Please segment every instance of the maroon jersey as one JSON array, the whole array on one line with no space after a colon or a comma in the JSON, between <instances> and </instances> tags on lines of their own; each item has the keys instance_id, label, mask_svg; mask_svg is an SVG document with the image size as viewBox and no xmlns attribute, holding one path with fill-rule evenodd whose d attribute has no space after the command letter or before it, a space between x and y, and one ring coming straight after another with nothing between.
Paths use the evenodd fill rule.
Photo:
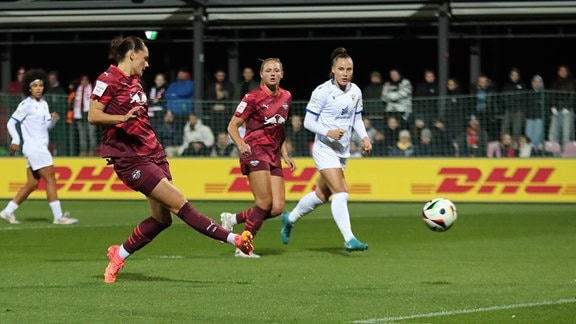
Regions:
<instances>
[{"instance_id":1,"label":"maroon jersey","mask_svg":"<svg viewBox=\"0 0 576 324\"><path fill-rule=\"evenodd\" d=\"M163 148L157 139L150 122L147 112L147 96L138 76L129 77L122 71L112 64L108 69L97 78L91 97L106 106L104 112L114 115L125 115L132 107L143 106L141 110L137 112L137 117L112 126L106 126L103 130L103 143L101 151L101 157L119 157L150 156L163 153Z\"/></svg>"},{"instance_id":2,"label":"maroon jersey","mask_svg":"<svg viewBox=\"0 0 576 324\"><path fill-rule=\"evenodd\" d=\"M265 161L275 166L281 166L281 145L285 139L285 123L287 120L292 101L292 96L290 92L284 89L280 88L275 96L270 94L265 86L260 86L246 94L236 109L235 115L245 121L246 133L243 140L251 147L251 156L241 156L240 161L245 160L252 161L254 160Z\"/></svg>"}]
</instances>

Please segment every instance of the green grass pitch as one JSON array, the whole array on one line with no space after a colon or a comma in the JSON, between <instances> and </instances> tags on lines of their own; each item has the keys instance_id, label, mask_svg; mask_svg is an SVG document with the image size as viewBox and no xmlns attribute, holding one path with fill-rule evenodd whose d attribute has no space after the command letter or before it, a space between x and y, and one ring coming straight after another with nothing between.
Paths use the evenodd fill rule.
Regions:
<instances>
[{"instance_id":1,"label":"green grass pitch","mask_svg":"<svg viewBox=\"0 0 576 324\"><path fill-rule=\"evenodd\" d=\"M329 206L322 206L295 225L290 245L282 245L279 234L281 223L279 218L266 221L255 240L256 252L263 256L259 259L233 258L233 247L202 236L176 219L173 226L159 235L152 243L128 259L115 284L103 284L103 272L107 263L106 248L124 241L138 222L149 215L147 201L63 201L63 207L81 222L71 226L52 226L50 210L46 201L26 201L17 212L21 225L0 224L0 323L388 323L574 323L576 311L576 204L486 204L456 203L460 217L450 231L439 233L428 230L420 218L423 203L350 203L353 230L359 239L370 244L366 252L348 253L343 250L343 240L330 214ZM198 209L217 220L221 211L238 211L251 206L251 202L192 202Z\"/></svg>"}]
</instances>

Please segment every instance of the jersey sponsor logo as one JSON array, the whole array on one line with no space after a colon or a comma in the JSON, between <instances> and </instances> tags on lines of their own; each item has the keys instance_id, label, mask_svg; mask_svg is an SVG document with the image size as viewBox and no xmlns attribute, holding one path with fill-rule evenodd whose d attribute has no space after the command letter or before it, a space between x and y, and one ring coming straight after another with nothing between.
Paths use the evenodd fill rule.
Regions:
<instances>
[{"instance_id":1,"label":"jersey sponsor logo","mask_svg":"<svg viewBox=\"0 0 576 324\"><path fill-rule=\"evenodd\" d=\"M99 80L97 80L92 93L95 95L100 96L102 96L105 90L108 86L107 84Z\"/></svg>"},{"instance_id":2,"label":"jersey sponsor logo","mask_svg":"<svg viewBox=\"0 0 576 324\"><path fill-rule=\"evenodd\" d=\"M264 121L263 125L267 125L270 124L275 125L280 124L284 124L286 120L285 118L278 114L276 114L272 116L267 118L268 117L264 117Z\"/></svg>"},{"instance_id":3,"label":"jersey sponsor logo","mask_svg":"<svg viewBox=\"0 0 576 324\"><path fill-rule=\"evenodd\" d=\"M522 193L532 195L548 195L553 194L572 195L576 195L576 184L569 184L565 186L547 183L555 170L553 167L495 167L484 174L481 169L468 167L460 168L446 167L439 170L438 174L443 178L440 184L436 187L432 184L412 184L412 193L419 194L428 194L432 193L441 194L473 194L488 195L513 194Z\"/></svg>"}]
</instances>

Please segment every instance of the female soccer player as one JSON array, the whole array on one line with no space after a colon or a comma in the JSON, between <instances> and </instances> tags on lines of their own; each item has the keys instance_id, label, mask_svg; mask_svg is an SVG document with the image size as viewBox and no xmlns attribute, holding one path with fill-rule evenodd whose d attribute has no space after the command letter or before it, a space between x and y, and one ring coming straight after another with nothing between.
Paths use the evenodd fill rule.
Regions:
<instances>
[{"instance_id":1,"label":"female soccer player","mask_svg":"<svg viewBox=\"0 0 576 324\"><path fill-rule=\"evenodd\" d=\"M348 188L345 181L344 172L347 160L350 155L350 139L354 129L362 140L362 154L365 156L370 154L372 147L362 119L362 93L358 86L352 82L353 72L353 61L345 49L340 47L335 49L332 54L332 65L329 80L318 86L312 93L311 98L306 108L306 113L304 123L305 128L315 133L315 138L312 150L314 162L320 174L315 191L309 193L300 199L296 207L290 212L283 212L282 217L283 226L281 232L281 238L284 245L289 243L291 231L296 221L313 210L318 206L328 201L332 196L331 207L332 215L345 241L345 250L349 252L366 250L368 245L356 239L352 231L347 203L348 199Z\"/></svg>"},{"instance_id":2,"label":"female soccer player","mask_svg":"<svg viewBox=\"0 0 576 324\"><path fill-rule=\"evenodd\" d=\"M26 72L23 77L21 86L22 92L26 98L22 100L8 122L7 128L12 139L9 151L13 154L20 150L21 139L15 124L20 124L23 141L22 151L27 160L27 180L14 197L0 213L0 218L12 224L18 224L14 213L18 208L38 186L40 178L45 181L47 199L53 215L53 224L60 225L69 225L75 223L79 220L69 217L69 212L63 212L57 192L53 158L48 148L49 140L49 131L54 127L60 116L55 112L50 113L48 103L42 98L47 88L47 74L41 70L34 69Z\"/></svg>"},{"instance_id":3,"label":"female soccer player","mask_svg":"<svg viewBox=\"0 0 576 324\"><path fill-rule=\"evenodd\" d=\"M90 123L104 126L101 155L113 166L118 177L129 187L144 194L149 202L151 215L135 227L132 233L122 245L113 245L108 248L109 263L104 274L105 283L115 283L119 271L124 265L125 259L153 240L158 234L171 225L172 221L171 213L175 214L195 230L214 239L232 244L246 253L252 252L252 234L246 231L239 235L232 233L199 212L189 203L181 191L171 183L172 178L164 150L153 131L147 112L147 97L140 81L143 72L148 67L149 51L142 39L134 36L114 38L110 44L109 58L116 62L97 78L92 95L88 119Z\"/></svg>"},{"instance_id":4,"label":"female soccer player","mask_svg":"<svg viewBox=\"0 0 576 324\"><path fill-rule=\"evenodd\" d=\"M255 206L236 214L225 212L221 214L221 223L224 228L231 230L235 224L245 223L245 230L250 232L255 236L265 219L280 215L285 207L285 185L282 168L282 158L292 171L296 166L288 154L285 141L285 126L291 106L292 97L290 92L280 87L280 82L283 77L283 66L279 58L268 58L263 61L260 69L261 85L244 96L229 123L228 128L229 135L237 146L239 151L242 174L248 177L251 190L255 199ZM252 252L247 254L236 248L235 256L257 258L260 256ZM240 136L239 128L245 124L245 137Z\"/></svg>"}]
</instances>

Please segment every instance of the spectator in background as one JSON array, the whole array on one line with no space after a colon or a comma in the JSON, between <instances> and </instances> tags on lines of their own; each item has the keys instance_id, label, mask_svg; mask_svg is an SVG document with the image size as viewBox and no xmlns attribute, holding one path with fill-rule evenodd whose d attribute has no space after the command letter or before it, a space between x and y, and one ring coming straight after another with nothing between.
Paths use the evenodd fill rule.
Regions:
<instances>
[{"instance_id":1,"label":"spectator in background","mask_svg":"<svg viewBox=\"0 0 576 324\"><path fill-rule=\"evenodd\" d=\"M453 141L465 130L468 123L469 117L473 112L470 107L468 98L464 96L464 90L461 86L459 81L455 78L449 78L447 81L447 98L445 111L441 111L438 116L438 119L446 121L446 127L448 138Z\"/></svg>"},{"instance_id":2,"label":"spectator in background","mask_svg":"<svg viewBox=\"0 0 576 324\"><path fill-rule=\"evenodd\" d=\"M74 120L74 103L76 95L76 92L80 83L79 79L73 77L68 84L68 94L66 104L67 109L66 116L66 125L67 129L66 133L68 140L68 145L66 145L66 152L65 152L67 156L73 156L77 155L77 151L74 146L77 141L75 137L77 136L76 134Z\"/></svg>"},{"instance_id":3,"label":"spectator in background","mask_svg":"<svg viewBox=\"0 0 576 324\"><path fill-rule=\"evenodd\" d=\"M415 139L420 139L421 131L428 128L428 124L426 120L420 116L414 116L413 122L410 126L409 130L411 134L411 137Z\"/></svg>"},{"instance_id":4,"label":"spectator in background","mask_svg":"<svg viewBox=\"0 0 576 324\"><path fill-rule=\"evenodd\" d=\"M381 100L386 103L386 116L395 116L401 128L408 128L412 112L412 102L413 92L412 83L400 73L399 69L393 68L389 72L390 81L386 81L384 84L381 96Z\"/></svg>"},{"instance_id":5,"label":"spectator in background","mask_svg":"<svg viewBox=\"0 0 576 324\"><path fill-rule=\"evenodd\" d=\"M10 82L7 90L9 94L22 95L22 88L21 84L23 79L24 74L26 70L24 66L21 66L18 70L16 75L16 79Z\"/></svg>"},{"instance_id":6,"label":"spectator in background","mask_svg":"<svg viewBox=\"0 0 576 324\"><path fill-rule=\"evenodd\" d=\"M87 118L90 105L90 98L93 88L89 78L87 75L82 75L80 79L80 83L76 90L73 107L73 121L75 136L70 136L70 145L73 150L78 146L78 156L82 157L91 156L95 156L97 143L96 131L97 126L90 124Z\"/></svg>"},{"instance_id":7,"label":"spectator in background","mask_svg":"<svg viewBox=\"0 0 576 324\"><path fill-rule=\"evenodd\" d=\"M41 179L45 182L47 199L53 215L53 224L60 225L67 225L74 224L79 220L69 217L69 212L63 212L58 196L57 187L53 158L48 149L49 139L49 130L53 129L60 117L57 112L50 112L48 104L43 98L48 88L47 74L42 70L31 69L22 76L22 93L25 97L17 107L6 125L11 137L10 151L13 155L21 149L26 159L26 183L21 187L13 198L0 213L0 218L11 224L18 224L14 213L38 186ZM16 124L20 124L20 134L17 129ZM13 170L7 171L3 172L13 172Z\"/></svg>"},{"instance_id":8,"label":"spectator in background","mask_svg":"<svg viewBox=\"0 0 576 324\"><path fill-rule=\"evenodd\" d=\"M260 83L255 79L255 73L253 67L244 67L242 71L242 80L235 85L233 98L232 98L235 102L239 102L243 98L245 94L254 89L259 87Z\"/></svg>"},{"instance_id":9,"label":"spectator in background","mask_svg":"<svg viewBox=\"0 0 576 324\"><path fill-rule=\"evenodd\" d=\"M415 155L415 150L414 146L412 142L410 132L406 129L404 129L399 132L398 140L395 145L391 146L389 152L389 157L411 157Z\"/></svg>"},{"instance_id":10,"label":"spectator in background","mask_svg":"<svg viewBox=\"0 0 576 324\"><path fill-rule=\"evenodd\" d=\"M58 71L54 70L53 70L48 73L48 81L49 85L48 92L52 94L63 95L67 94L67 92L65 88L60 84L59 79Z\"/></svg>"},{"instance_id":11,"label":"spectator in background","mask_svg":"<svg viewBox=\"0 0 576 324\"><path fill-rule=\"evenodd\" d=\"M530 138L533 146L538 147L543 144L544 136L544 123L545 113L548 109L549 106L546 100L546 97L543 78L539 75L534 75L531 80L531 89L527 95L526 109L525 118L526 118L525 125L525 133L528 138Z\"/></svg>"},{"instance_id":12,"label":"spectator in background","mask_svg":"<svg viewBox=\"0 0 576 324\"><path fill-rule=\"evenodd\" d=\"M414 117L418 116L427 123L438 115L438 103L439 89L436 77L436 73L431 69L424 69L424 80L416 84L414 91L413 111Z\"/></svg>"},{"instance_id":13,"label":"spectator in background","mask_svg":"<svg viewBox=\"0 0 576 324\"><path fill-rule=\"evenodd\" d=\"M396 117L390 115L387 119L387 123L383 131L384 138L386 143L386 146L391 146L395 145L398 140L400 129L401 131L400 125Z\"/></svg>"},{"instance_id":14,"label":"spectator in background","mask_svg":"<svg viewBox=\"0 0 576 324\"><path fill-rule=\"evenodd\" d=\"M179 155L179 150L182 144L182 131L177 129L174 124L174 117L172 111L165 111L163 119L163 123L155 129L156 134L159 141L162 145L166 153L167 157L171 158Z\"/></svg>"},{"instance_id":15,"label":"spectator in background","mask_svg":"<svg viewBox=\"0 0 576 324\"><path fill-rule=\"evenodd\" d=\"M557 76L551 85L550 90L553 90L550 94L551 102L551 113L548 140L559 143L562 145L571 141L574 139L574 127L573 123L574 117L574 111L576 84L576 79L573 78L570 68L566 65L560 65L557 69Z\"/></svg>"},{"instance_id":16,"label":"spectator in background","mask_svg":"<svg viewBox=\"0 0 576 324\"><path fill-rule=\"evenodd\" d=\"M225 131L227 126L225 121L227 120L232 113L230 102L234 93L234 86L227 78L227 73L222 69L217 69L214 74L214 80L210 83L208 85L206 89L206 100L211 102L209 104L211 108L204 117L207 122L207 125L215 132Z\"/></svg>"},{"instance_id":17,"label":"spectator in background","mask_svg":"<svg viewBox=\"0 0 576 324\"><path fill-rule=\"evenodd\" d=\"M440 156L455 156L454 145L455 140L451 138L446 126L445 122L439 118L435 118L431 123L431 127L432 139L438 151Z\"/></svg>"},{"instance_id":18,"label":"spectator in background","mask_svg":"<svg viewBox=\"0 0 576 324\"><path fill-rule=\"evenodd\" d=\"M412 156L419 157L432 157L441 155L438 147L433 139L431 130L425 127L420 133L419 142L414 145L414 155Z\"/></svg>"},{"instance_id":19,"label":"spectator in background","mask_svg":"<svg viewBox=\"0 0 576 324\"><path fill-rule=\"evenodd\" d=\"M311 143L313 142L313 134L309 131L303 127L303 120L302 116L294 114L290 118L290 123L285 126L286 138L289 139L292 146L293 153L292 157L307 157L311 155L310 152Z\"/></svg>"},{"instance_id":20,"label":"spectator in background","mask_svg":"<svg viewBox=\"0 0 576 324\"><path fill-rule=\"evenodd\" d=\"M210 150L215 140L213 130L208 126L203 124L196 114L190 114L187 122L184 127L183 134L183 140L179 150L180 156L209 156Z\"/></svg>"},{"instance_id":21,"label":"spectator in background","mask_svg":"<svg viewBox=\"0 0 576 324\"><path fill-rule=\"evenodd\" d=\"M154 85L149 89L148 94L148 99L150 103L148 110L148 114L151 119L152 124L155 129L158 125L159 118L156 116L165 116L165 112L163 115L161 112L165 111L165 94L168 86L167 81L166 75L163 73L157 73L154 78Z\"/></svg>"},{"instance_id":22,"label":"spectator in background","mask_svg":"<svg viewBox=\"0 0 576 324\"><path fill-rule=\"evenodd\" d=\"M372 156L380 157L387 156L388 156L389 143L387 143L384 133L381 131L377 131L374 136L374 141L372 146L373 148L372 152Z\"/></svg>"},{"instance_id":23,"label":"spectator in background","mask_svg":"<svg viewBox=\"0 0 576 324\"><path fill-rule=\"evenodd\" d=\"M472 115L469 120L469 123L465 130L457 139L458 148L460 157L485 157L488 140L488 135L486 131L482 127L480 120L477 119L476 116Z\"/></svg>"},{"instance_id":24,"label":"spectator in background","mask_svg":"<svg viewBox=\"0 0 576 324\"><path fill-rule=\"evenodd\" d=\"M383 80L380 72L375 70L370 73L370 77L369 82L362 90L363 96L364 116L375 115L382 115L384 110L384 104L381 99L382 92L383 88Z\"/></svg>"},{"instance_id":25,"label":"spectator in background","mask_svg":"<svg viewBox=\"0 0 576 324\"><path fill-rule=\"evenodd\" d=\"M500 132L503 133L510 133L514 141L517 141L519 137L523 132L523 128L525 121L525 116L527 93L527 87L521 77L520 71L516 68L512 68L509 72L509 79L502 88L501 98L502 98L504 112Z\"/></svg>"},{"instance_id":26,"label":"spectator in background","mask_svg":"<svg viewBox=\"0 0 576 324\"><path fill-rule=\"evenodd\" d=\"M511 134L507 133L502 133L501 136L499 143L499 147L497 155L498 157L509 158L516 157L517 155L516 147L515 143Z\"/></svg>"},{"instance_id":27,"label":"spectator in background","mask_svg":"<svg viewBox=\"0 0 576 324\"><path fill-rule=\"evenodd\" d=\"M222 131L217 133L216 140L215 144L213 145L210 153L210 157L237 157L239 156L237 147L230 139L226 131Z\"/></svg>"},{"instance_id":28,"label":"spectator in background","mask_svg":"<svg viewBox=\"0 0 576 324\"><path fill-rule=\"evenodd\" d=\"M479 123L486 132L488 136L488 140L495 140L499 139L500 130L501 128L498 122L498 107L495 98L495 90L488 76L482 74L477 77L477 80L471 92L473 96L474 104L473 102L474 109L473 113L476 117Z\"/></svg>"},{"instance_id":29,"label":"spectator in background","mask_svg":"<svg viewBox=\"0 0 576 324\"><path fill-rule=\"evenodd\" d=\"M60 84L59 80L58 71L52 69L48 74L48 87L47 92L44 98L49 104L53 112L57 112L61 116L66 116L67 110L67 90ZM66 134L67 123L57 123L52 133L50 150L53 156L61 155L65 155L67 150L67 144L68 140Z\"/></svg>"},{"instance_id":30,"label":"spectator in background","mask_svg":"<svg viewBox=\"0 0 576 324\"><path fill-rule=\"evenodd\" d=\"M517 156L523 158L534 157L539 155L538 150L533 144L528 136L522 134L519 138L517 152Z\"/></svg>"},{"instance_id":31,"label":"spectator in background","mask_svg":"<svg viewBox=\"0 0 576 324\"><path fill-rule=\"evenodd\" d=\"M170 83L167 88L165 93L166 109L172 111L174 118L174 123L177 128L182 128L188 119L189 114L193 113L194 89L194 84L191 78L191 75L187 68L182 67L178 71L176 80Z\"/></svg>"}]
</instances>

